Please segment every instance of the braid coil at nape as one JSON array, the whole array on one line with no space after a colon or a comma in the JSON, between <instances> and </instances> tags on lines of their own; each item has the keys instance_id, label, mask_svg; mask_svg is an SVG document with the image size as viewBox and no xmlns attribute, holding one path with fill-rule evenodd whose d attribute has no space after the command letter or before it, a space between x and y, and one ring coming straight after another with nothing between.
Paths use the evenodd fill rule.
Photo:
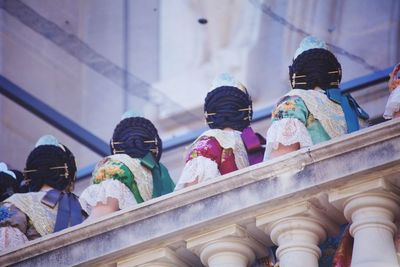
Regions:
<instances>
[{"instance_id":1,"label":"braid coil at nape","mask_svg":"<svg viewBox=\"0 0 400 267\"><path fill-rule=\"evenodd\" d=\"M0 202L3 201L9 197L13 194L18 192L18 184L16 179L7 173L3 172L0 171Z\"/></svg>"},{"instance_id":2,"label":"braid coil at nape","mask_svg":"<svg viewBox=\"0 0 400 267\"><path fill-rule=\"evenodd\" d=\"M293 88L300 89L314 89L315 87L319 87L324 90L330 88L338 88L341 81L342 75L341 66L336 57L329 50L318 48L314 48L301 53L293 62L293 63L289 68L289 79Z\"/></svg>"},{"instance_id":3,"label":"braid coil at nape","mask_svg":"<svg viewBox=\"0 0 400 267\"><path fill-rule=\"evenodd\" d=\"M76 173L76 167L69 169L68 167L70 159L65 151L60 147L52 145L41 145L37 147L30 153L26 162L25 175L29 182L30 191L39 191L44 184L61 191L67 188L71 184Z\"/></svg>"},{"instance_id":4,"label":"braid coil at nape","mask_svg":"<svg viewBox=\"0 0 400 267\"><path fill-rule=\"evenodd\" d=\"M122 120L116 127L113 134L112 139L110 142L111 154L117 154L121 153L126 154L133 158L142 158L151 151L155 158L159 162L162 152L162 142L155 127L151 121L142 117L130 117Z\"/></svg>"},{"instance_id":5,"label":"braid coil at nape","mask_svg":"<svg viewBox=\"0 0 400 267\"><path fill-rule=\"evenodd\" d=\"M252 118L252 101L249 95L243 91L235 87L229 86L221 86L208 93L205 99L204 109L207 123L211 129L218 129L231 128L240 131L249 126Z\"/></svg>"}]
</instances>

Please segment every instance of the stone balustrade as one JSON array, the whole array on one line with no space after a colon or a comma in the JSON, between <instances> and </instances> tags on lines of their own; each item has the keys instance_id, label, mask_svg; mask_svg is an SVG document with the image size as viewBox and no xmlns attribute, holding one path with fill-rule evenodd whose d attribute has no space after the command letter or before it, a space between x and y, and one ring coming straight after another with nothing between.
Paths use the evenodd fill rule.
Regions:
<instances>
[{"instance_id":1,"label":"stone balustrade","mask_svg":"<svg viewBox=\"0 0 400 267\"><path fill-rule=\"evenodd\" d=\"M318 246L329 236L336 234L341 224L351 222L350 232L354 239L352 267L364 266L400 266L392 237L398 230L395 223L400 217L400 120L393 120L339 138L225 175L212 181L190 187L136 206L126 210L116 212L100 220L88 222L30 242L25 247L0 253L0 265L35 266L153 266L185 266L236 267L248 266L257 258L264 257L270 253L269 247L274 244L279 245L276 254L282 267L317 266L321 252Z\"/></svg>"}]
</instances>

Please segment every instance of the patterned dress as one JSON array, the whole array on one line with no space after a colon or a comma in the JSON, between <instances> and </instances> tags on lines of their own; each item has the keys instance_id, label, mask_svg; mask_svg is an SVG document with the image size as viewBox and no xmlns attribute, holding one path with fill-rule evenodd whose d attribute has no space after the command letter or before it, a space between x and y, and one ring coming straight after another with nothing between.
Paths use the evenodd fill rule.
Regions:
<instances>
[{"instance_id":1,"label":"patterned dress","mask_svg":"<svg viewBox=\"0 0 400 267\"><path fill-rule=\"evenodd\" d=\"M89 215L93 208L99 203L106 204L108 196L118 200L119 209L123 209L151 199L173 191L174 184L169 176L167 169L161 164L156 162L152 156L147 156L141 159L136 158L132 158L124 154L118 154L106 157L97 164L92 175L92 184L83 191L79 199L82 207Z\"/></svg>"},{"instance_id":2,"label":"patterned dress","mask_svg":"<svg viewBox=\"0 0 400 267\"><path fill-rule=\"evenodd\" d=\"M213 129L205 132L190 146L186 159L186 163L175 189L178 190L184 187L188 184L197 182L198 183L209 180L224 174L249 166L249 162L246 150L241 137L241 132L233 130L227 130Z\"/></svg>"},{"instance_id":3,"label":"patterned dress","mask_svg":"<svg viewBox=\"0 0 400 267\"><path fill-rule=\"evenodd\" d=\"M340 105L330 100L325 94L323 90L311 90L293 89L280 100L272 114L272 123L267 134L267 147L264 159L268 159L273 149L277 149L279 144L288 145L299 143L301 148L310 146L343 135L347 132L346 120L342 109ZM359 120L361 127L367 126L367 121Z\"/></svg>"},{"instance_id":4,"label":"patterned dress","mask_svg":"<svg viewBox=\"0 0 400 267\"><path fill-rule=\"evenodd\" d=\"M53 208L52 208L40 202L45 195L47 193L42 191L19 194L14 194L3 202L0 208L0 250L15 247L23 244L29 240L35 239L53 232L56 220L58 208L58 204Z\"/></svg>"}]
</instances>

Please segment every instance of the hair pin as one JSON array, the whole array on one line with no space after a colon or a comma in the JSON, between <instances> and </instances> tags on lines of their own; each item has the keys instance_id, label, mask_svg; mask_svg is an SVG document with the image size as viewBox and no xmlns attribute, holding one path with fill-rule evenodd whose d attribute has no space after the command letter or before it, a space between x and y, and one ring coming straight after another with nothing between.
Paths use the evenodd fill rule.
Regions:
<instances>
[{"instance_id":1,"label":"hair pin","mask_svg":"<svg viewBox=\"0 0 400 267\"><path fill-rule=\"evenodd\" d=\"M328 72L328 74L334 74L339 73L337 74L341 75L341 70L339 67L337 70Z\"/></svg>"},{"instance_id":2,"label":"hair pin","mask_svg":"<svg viewBox=\"0 0 400 267\"><path fill-rule=\"evenodd\" d=\"M293 79L292 85L293 89L296 85L297 84L308 84L305 82L297 82L294 80Z\"/></svg>"},{"instance_id":3,"label":"hair pin","mask_svg":"<svg viewBox=\"0 0 400 267\"><path fill-rule=\"evenodd\" d=\"M49 170L59 169L63 169L67 168L67 166L65 163L64 166L62 166L50 167Z\"/></svg>"},{"instance_id":4,"label":"hair pin","mask_svg":"<svg viewBox=\"0 0 400 267\"><path fill-rule=\"evenodd\" d=\"M115 142L112 140L111 141L111 146L113 150L115 149L114 145L122 144L124 142L117 142L119 141Z\"/></svg>"},{"instance_id":5,"label":"hair pin","mask_svg":"<svg viewBox=\"0 0 400 267\"><path fill-rule=\"evenodd\" d=\"M65 163L64 162L64 166L61 166L49 167L49 170L51 170L64 169L65 171L65 173L60 175L61 176L63 176L67 178L69 175L68 169L68 165ZM25 174L35 172L39 171L37 170L39 169L26 170L26 168L23 172L23 174L25 178L25 180L29 180L29 181L31 180L27 178Z\"/></svg>"},{"instance_id":6,"label":"hair pin","mask_svg":"<svg viewBox=\"0 0 400 267\"><path fill-rule=\"evenodd\" d=\"M64 162L64 166L62 166L50 167L49 170L62 169L66 170L65 171L65 173L59 176L63 176L67 179L69 175L68 168L67 164L65 163Z\"/></svg>"},{"instance_id":7,"label":"hair pin","mask_svg":"<svg viewBox=\"0 0 400 267\"><path fill-rule=\"evenodd\" d=\"M156 146L158 143L157 139L153 139L155 140L147 140L143 142L146 143L154 143Z\"/></svg>"},{"instance_id":8,"label":"hair pin","mask_svg":"<svg viewBox=\"0 0 400 267\"><path fill-rule=\"evenodd\" d=\"M25 173L29 173L39 171L36 169L30 170L26 170L26 169L22 172Z\"/></svg>"},{"instance_id":9,"label":"hair pin","mask_svg":"<svg viewBox=\"0 0 400 267\"><path fill-rule=\"evenodd\" d=\"M216 115L216 113L209 113L205 112L204 114L206 118L210 115Z\"/></svg>"},{"instance_id":10,"label":"hair pin","mask_svg":"<svg viewBox=\"0 0 400 267\"><path fill-rule=\"evenodd\" d=\"M240 111L252 111L252 109L250 105L248 108L244 108L237 110Z\"/></svg>"},{"instance_id":11,"label":"hair pin","mask_svg":"<svg viewBox=\"0 0 400 267\"><path fill-rule=\"evenodd\" d=\"M292 78L292 79L301 78L303 78L307 76L305 75L298 75L297 77L296 73L293 73Z\"/></svg>"}]
</instances>

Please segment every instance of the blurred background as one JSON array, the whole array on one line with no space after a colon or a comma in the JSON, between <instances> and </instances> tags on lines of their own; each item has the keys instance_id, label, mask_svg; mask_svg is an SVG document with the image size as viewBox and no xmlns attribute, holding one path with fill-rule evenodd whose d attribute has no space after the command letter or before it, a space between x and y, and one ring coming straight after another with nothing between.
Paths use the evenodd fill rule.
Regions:
<instances>
[{"instance_id":1,"label":"blurred background","mask_svg":"<svg viewBox=\"0 0 400 267\"><path fill-rule=\"evenodd\" d=\"M169 167L172 177L177 180L184 163L184 151L189 139L181 142L183 136L194 136L204 128L203 102L215 76L222 72L230 72L247 87L254 101L253 106L256 111L268 110L290 87L288 80L288 66L301 39L310 34L324 39L343 65L343 83L376 73L400 61L400 1L392 0L225 0L0 0L0 75L100 139L104 143L108 143L114 128L126 109L153 120L165 144L170 144L170 149L164 153L161 161ZM0 100L0 161L4 161L12 168L23 169L28 155L38 138L44 134L53 134L75 154L80 172L76 190L78 194L89 182L90 167L103 156L33 114L14 100L22 94L17 93L13 101L1 89ZM370 114L374 122L380 122L388 94L385 82L354 92L358 101ZM255 123L254 128L265 135L269 125L268 118Z\"/></svg>"}]
</instances>

